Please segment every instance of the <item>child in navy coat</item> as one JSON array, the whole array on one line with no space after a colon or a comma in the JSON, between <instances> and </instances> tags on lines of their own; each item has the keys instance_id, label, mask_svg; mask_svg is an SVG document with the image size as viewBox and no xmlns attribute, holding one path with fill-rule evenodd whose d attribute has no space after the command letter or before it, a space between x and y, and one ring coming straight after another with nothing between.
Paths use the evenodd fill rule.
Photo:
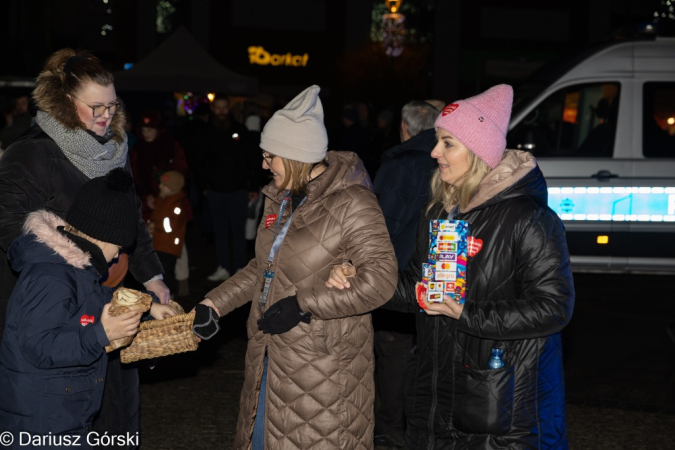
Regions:
<instances>
[{"instance_id":1,"label":"child in navy coat","mask_svg":"<svg viewBox=\"0 0 675 450\"><path fill-rule=\"evenodd\" d=\"M106 176L92 179L84 185L66 215L66 221L46 209L27 215L22 235L13 242L7 253L13 269L21 274L8 304L6 325L0 351L0 430L10 432L14 441L10 448L38 447L43 448L74 446L87 449L97 438L90 433L92 420L100 407L104 388L107 360L104 348L112 340L133 335L137 332L141 313L131 312L114 317L108 313L113 291L99 282L107 275L109 263L118 255L120 248L133 246L138 226L138 212L131 189L132 177L122 169L115 169ZM171 314L168 305L152 304L151 315L157 319Z\"/></svg>"}]
</instances>

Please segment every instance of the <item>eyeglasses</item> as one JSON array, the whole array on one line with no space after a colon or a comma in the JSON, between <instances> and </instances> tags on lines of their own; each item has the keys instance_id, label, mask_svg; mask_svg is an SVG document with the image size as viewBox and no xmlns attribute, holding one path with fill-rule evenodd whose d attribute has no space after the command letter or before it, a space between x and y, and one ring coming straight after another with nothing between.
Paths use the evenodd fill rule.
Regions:
<instances>
[{"instance_id":1,"label":"eyeglasses","mask_svg":"<svg viewBox=\"0 0 675 450\"><path fill-rule=\"evenodd\" d=\"M269 152L263 151L262 152L262 156L267 165L271 167L272 161L274 159L275 155L270 154Z\"/></svg>"},{"instance_id":2,"label":"eyeglasses","mask_svg":"<svg viewBox=\"0 0 675 450\"><path fill-rule=\"evenodd\" d=\"M122 101L118 100L111 104L107 106L103 105L90 105L82 100L75 97L78 100L86 105L92 109L92 114L94 118L98 118L105 114L106 109L111 117L117 114L119 109L122 107Z\"/></svg>"}]
</instances>

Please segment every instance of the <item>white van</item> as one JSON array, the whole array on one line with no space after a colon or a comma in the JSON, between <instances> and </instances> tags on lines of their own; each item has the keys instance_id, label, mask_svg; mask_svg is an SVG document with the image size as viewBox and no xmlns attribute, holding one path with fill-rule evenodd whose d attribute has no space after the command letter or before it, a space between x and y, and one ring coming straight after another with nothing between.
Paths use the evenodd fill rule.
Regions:
<instances>
[{"instance_id":1,"label":"white van","mask_svg":"<svg viewBox=\"0 0 675 450\"><path fill-rule=\"evenodd\" d=\"M508 137L508 148L526 149L535 155L548 183L549 205L564 220L574 271L675 273L675 38L657 38L653 40L615 41L599 45L542 71L517 91Z\"/></svg>"}]
</instances>

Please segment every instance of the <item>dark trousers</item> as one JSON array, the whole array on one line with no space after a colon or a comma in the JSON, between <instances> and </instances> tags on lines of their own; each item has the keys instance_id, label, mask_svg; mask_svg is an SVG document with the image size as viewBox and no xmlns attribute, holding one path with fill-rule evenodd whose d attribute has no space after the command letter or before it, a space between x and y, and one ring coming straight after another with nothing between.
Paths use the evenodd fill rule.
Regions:
<instances>
[{"instance_id":1,"label":"dark trousers","mask_svg":"<svg viewBox=\"0 0 675 450\"><path fill-rule=\"evenodd\" d=\"M101 408L98 414L94 419L92 426L93 431L98 432L101 437L106 431L109 436L130 434L135 437L140 431L140 388L138 371L135 363L129 364L122 364L119 357L119 349L109 354L104 391ZM105 448L132 450L136 446L111 446Z\"/></svg>"},{"instance_id":2,"label":"dark trousers","mask_svg":"<svg viewBox=\"0 0 675 450\"><path fill-rule=\"evenodd\" d=\"M378 375L376 379L380 402L375 414L375 427L377 435L386 435L393 443L402 444L404 439L406 424L404 410L404 384L407 355L413 343L414 335L382 330L375 332L376 371Z\"/></svg>"},{"instance_id":3,"label":"dark trousers","mask_svg":"<svg viewBox=\"0 0 675 450\"><path fill-rule=\"evenodd\" d=\"M232 274L246 265L246 250L245 229L248 205L248 191L240 190L230 193L222 193L209 190L206 195L212 220L216 247L217 259L220 266L228 270Z\"/></svg>"},{"instance_id":4,"label":"dark trousers","mask_svg":"<svg viewBox=\"0 0 675 450\"><path fill-rule=\"evenodd\" d=\"M156 253L164 269L164 282L172 293L177 293L178 288L178 284L176 280L175 273L175 268L177 257L173 255L166 253L157 251Z\"/></svg>"}]
</instances>

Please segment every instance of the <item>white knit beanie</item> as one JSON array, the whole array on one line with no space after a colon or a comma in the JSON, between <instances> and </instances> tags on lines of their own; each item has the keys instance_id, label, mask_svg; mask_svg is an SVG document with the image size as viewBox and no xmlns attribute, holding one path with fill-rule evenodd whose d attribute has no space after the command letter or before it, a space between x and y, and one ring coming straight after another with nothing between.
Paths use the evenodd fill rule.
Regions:
<instances>
[{"instance_id":1,"label":"white knit beanie","mask_svg":"<svg viewBox=\"0 0 675 450\"><path fill-rule=\"evenodd\" d=\"M291 101L282 109L276 112L265 125L261 134L260 148L270 153L291 160L307 163L314 163L322 161L325 157L328 145L328 139L324 121L324 117L322 105L318 95L320 91L319 86L313 85L302 92Z\"/></svg>"}]
</instances>

